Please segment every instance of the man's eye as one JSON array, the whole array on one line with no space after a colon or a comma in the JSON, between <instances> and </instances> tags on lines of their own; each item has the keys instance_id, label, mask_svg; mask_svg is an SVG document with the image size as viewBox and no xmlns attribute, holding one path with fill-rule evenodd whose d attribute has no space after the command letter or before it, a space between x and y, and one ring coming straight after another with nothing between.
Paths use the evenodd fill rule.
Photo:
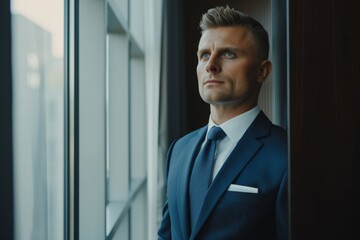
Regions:
<instances>
[{"instance_id":1,"label":"man's eye","mask_svg":"<svg viewBox=\"0 0 360 240\"><path fill-rule=\"evenodd\" d=\"M223 57L224 56L227 58L234 58L235 56L236 55L232 52L230 51L226 51L223 53Z\"/></svg>"},{"instance_id":2,"label":"man's eye","mask_svg":"<svg viewBox=\"0 0 360 240\"><path fill-rule=\"evenodd\" d=\"M200 59L209 59L210 55L209 53L204 53L200 54Z\"/></svg>"}]
</instances>

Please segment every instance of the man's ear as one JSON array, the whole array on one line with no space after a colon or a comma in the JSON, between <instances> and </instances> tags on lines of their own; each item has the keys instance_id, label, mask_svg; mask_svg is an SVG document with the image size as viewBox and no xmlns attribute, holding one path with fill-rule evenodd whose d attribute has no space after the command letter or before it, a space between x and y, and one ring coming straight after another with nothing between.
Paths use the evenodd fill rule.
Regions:
<instances>
[{"instance_id":1,"label":"man's ear","mask_svg":"<svg viewBox=\"0 0 360 240\"><path fill-rule=\"evenodd\" d=\"M260 66L258 78L258 83L262 84L267 79L270 74L272 70L272 65L271 61L267 60L265 60L260 63Z\"/></svg>"}]
</instances>

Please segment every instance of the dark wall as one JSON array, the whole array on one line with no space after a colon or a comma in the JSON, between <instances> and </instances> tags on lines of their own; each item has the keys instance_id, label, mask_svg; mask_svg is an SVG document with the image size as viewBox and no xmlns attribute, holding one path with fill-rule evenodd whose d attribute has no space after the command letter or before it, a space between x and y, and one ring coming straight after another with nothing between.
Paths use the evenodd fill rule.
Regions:
<instances>
[{"instance_id":1,"label":"dark wall","mask_svg":"<svg viewBox=\"0 0 360 240\"><path fill-rule=\"evenodd\" d=\"M358 12L359 6L358 1L311 1L299 0L290 2L290 98L291 172L290 176L291 188L292 240L313 239L360 239L359 205L360 173L359 169L360 163L359 145L360 127L360 109L359 105L360 89L359 79L360 59L360 16Z\"/></svg>"},{"instance_id":2,"label":"dark wall","mask_svg":"<svg viewBox=\"0 0 360 240\"><path fill-rule=\"evenodd\" d=\"M184 36L186 67L185 71L186 107L186 131L189 132L207 124L208 119L209 115L209 105L203 102L199 95L198 88L196 71L197 61L197 52L200 36L199 22L203 12L204 12L208 9L212 2L217 2L215 1L206 1L206 4L199 4L198 1L192 1L186 0L184 4L185 5L184 9L186 9L184 12Z\"/></svg>"}]
</instances>

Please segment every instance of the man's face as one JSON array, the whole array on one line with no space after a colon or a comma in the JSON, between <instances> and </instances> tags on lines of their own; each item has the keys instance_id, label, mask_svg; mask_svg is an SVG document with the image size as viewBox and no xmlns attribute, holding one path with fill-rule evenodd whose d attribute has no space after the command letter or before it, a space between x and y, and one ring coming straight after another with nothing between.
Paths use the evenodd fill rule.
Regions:
<instances>
[{"instance_id":1,"label":"man's face","mask_svg":"<svg viewBox=\"0 0 360 240\"><path fill-rule=\"evenodd\" d=\"M232 26L230 27L222 27L210 28L204 32L200 40L198 48L198 59L197 72L199 92L204 101L214 106L232 106L248 108L254 107L257 103L258 94L263 80L260 75L261 63L257 58L255 44L252 35L242 26Z\"/></svg>"}]
</instances>

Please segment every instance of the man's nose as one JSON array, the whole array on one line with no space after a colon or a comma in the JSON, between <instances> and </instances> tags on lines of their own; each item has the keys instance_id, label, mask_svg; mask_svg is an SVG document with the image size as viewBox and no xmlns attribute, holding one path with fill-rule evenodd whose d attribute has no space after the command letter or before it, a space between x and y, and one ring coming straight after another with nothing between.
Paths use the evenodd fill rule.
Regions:
<instances>
[{"instance_id":1,"label":"man's nose","mask_svg":"<svg viewBox=\"0 0 360 240\"><path fill-rule=\"evenodd\" d=\"M215 58L210 58L207 63L206 66L206 71L209 72L217 73L221 71L221 67L217 59Z\"/></svg>"}]
</instances>

